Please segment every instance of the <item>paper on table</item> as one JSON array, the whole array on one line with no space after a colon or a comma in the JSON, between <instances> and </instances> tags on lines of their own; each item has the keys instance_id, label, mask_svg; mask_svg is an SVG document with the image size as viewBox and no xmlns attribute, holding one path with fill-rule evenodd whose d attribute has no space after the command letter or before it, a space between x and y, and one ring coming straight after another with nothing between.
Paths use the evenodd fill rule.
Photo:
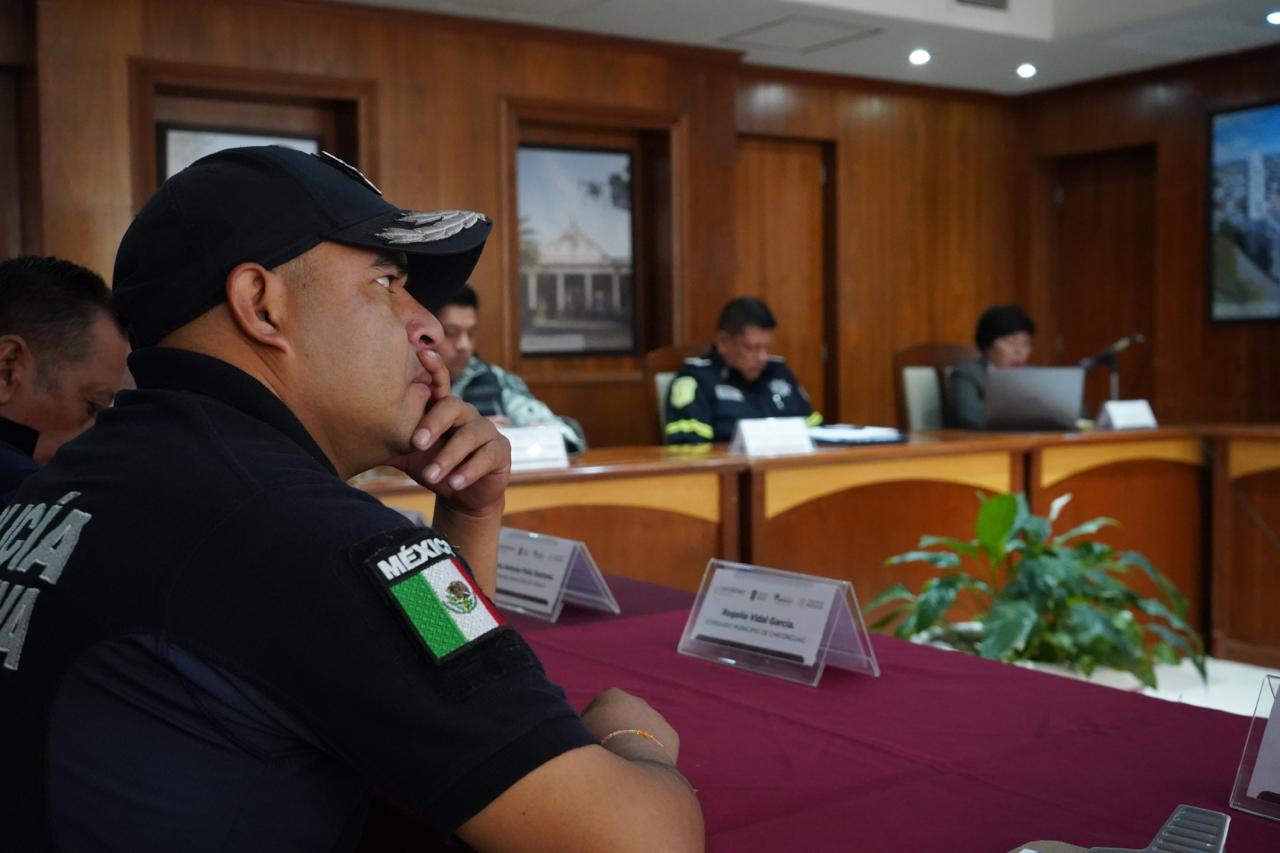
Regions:
<instances>
[{"instance_id":1,"label":"paper on table","mask_svg":"<svg viewBox=\"0 0 1280 853\"><path fill-rule=\"evenodd\" d=\"M896 441L902 438L901 432L895 428L872 426L860 426L835 424L833 425L811 427L808 432L815 441L824 442L855 443L885 441Z\"/></svg>"}]
</instances>

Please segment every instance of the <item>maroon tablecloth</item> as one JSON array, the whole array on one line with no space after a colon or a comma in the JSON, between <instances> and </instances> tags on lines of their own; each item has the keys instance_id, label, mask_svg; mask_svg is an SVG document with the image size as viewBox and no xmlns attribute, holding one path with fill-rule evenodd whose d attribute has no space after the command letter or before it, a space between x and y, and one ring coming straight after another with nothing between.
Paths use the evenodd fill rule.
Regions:
<instances>
[{"instance_id":1,"label":"maroon tablecloth","mask_svg":"<svg viewBox=\"0 0 1280 853\"><path fill-rule=\"evenodd\" d=\"M828 669L817 688L796 685L680 655L675 650L693 598L687 593L620 578L608 579L624 613L617 617L567 606L558 625L508 614L538 653L548 672L580 709L603 688L617 686L644 697L663 713L682 736L680 767L700 793L711 849L720 853L844 853L1002 853L1032 839L1058 840L1086 846L1145 847L1176 805L1186 803L1230 813L1229 853L1280 852L1280 824L1228 809L1227 802L1248 727L1248 718L1164 701L876 636L873 641L883 673L878 679ZM425 835L381 803L370 822L361 853L395 853L423 849Z\"/></svg>"},{"instance_id":2,"label":"maroon tablecloth","mask_svg":"<svg viewBox=\"0 0 1280 853\"><path fill-rule=\"evenodd\" d=\"M1280 824L1227 809L1227 802L1246 734L1248 718L1173 703L875 636L874 640L883 675L874 679L828 668L818 688L795 685L680 655L675 651L692 597L676 591L610 578L624 615L605 618L566 608L564 624L525 632L552 677L579 708L604 687L616 686L643 696L663 713L682 736L681 767L700 793L712 851L965 851L1001 853L1031 839L1056 839L1086 846L1144 847L1177 804L1186 803L1227 812L1232 816L1227 851L1280 851Z\"/></svg>"}]
</instances>

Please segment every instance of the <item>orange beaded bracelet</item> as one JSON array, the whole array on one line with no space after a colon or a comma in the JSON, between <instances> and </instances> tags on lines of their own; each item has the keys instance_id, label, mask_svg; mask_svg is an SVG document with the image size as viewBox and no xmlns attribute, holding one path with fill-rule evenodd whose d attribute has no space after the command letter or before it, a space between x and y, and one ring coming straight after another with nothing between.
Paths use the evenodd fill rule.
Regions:
<instances>
[{"instance_id":1,"label":"orange beaded bracelet","mask_svg":"<svg viewBox=\"0 0 1280 853\"><path fill-rule=\"evenodd\" d=\"M640 736L649 739L661 748L665 750L664 744L655 736L650 732L645 730L632 728L626 728L613 731L605 735L599 742L602 746L608 743L612 739L620 735L629 734Z\"/></svg>"}]
</instances>

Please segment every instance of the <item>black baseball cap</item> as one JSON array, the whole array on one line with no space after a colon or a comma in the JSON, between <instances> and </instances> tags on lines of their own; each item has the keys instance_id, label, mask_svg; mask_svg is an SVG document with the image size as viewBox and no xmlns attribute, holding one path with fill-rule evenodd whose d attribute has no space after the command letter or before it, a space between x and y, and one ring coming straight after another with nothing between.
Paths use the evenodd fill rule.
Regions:
<instances>
[{"instance_id":1,"label":"black baseball cap","mask_svg":"<svg viewBox=\"0 0 1280 853\"><path fill-rule=\"evenodd\" d=\"M476 265L492 224L483 214L457 210L429 212L398 209L357 169L328 153L310 154L280 146L231 148L206 156L169 178L143 207L123 236L115 261L111 305L127 322L134 347L147 347L224 301L226 276L239 264L255 261L270 270L329 240L370 249L407 253L409 273L407 288L423 304L462 286Z\"/></svg>"}]
</instances>

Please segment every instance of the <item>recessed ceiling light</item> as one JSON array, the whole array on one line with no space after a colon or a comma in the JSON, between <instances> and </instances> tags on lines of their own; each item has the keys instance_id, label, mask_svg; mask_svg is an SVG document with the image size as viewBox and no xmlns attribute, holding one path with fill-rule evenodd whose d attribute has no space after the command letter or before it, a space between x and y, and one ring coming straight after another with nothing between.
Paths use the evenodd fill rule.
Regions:
<instances>
[{"instance_id":1,"label":"recessed ceiling light","mask_svg":"<svg viewBox=\"0 0 1280 853\"><path fill-rule=\"evenodd\" d=\"M919 66L928 63L932 57L928 50L921 49L914 49L909 55L908 59L911 64Z\"/></svg>"},{"instance_id":2,"label":"recessed ceiling light","mask_svg":"<svg viewBox=\"0 0 1280 853\"><path fill-rule=\"evenodd\" d=\"M1280 10L1273 11L1266 15L1266 19L1267 23L1276 26L1280 26Z\"/></svg>"},{"instance_id":3,"label":"recessed ceiling light","mask_svg":"<svg viewBox=\"0 0 1280 853\"><path fill-rule=\"evenodd\" d=\"M1023 63L1017 67L1016 72L1019 77L1026 79L1033 77L1037 74L1038 69L1033 64L1027 63Z\"/></svg>"}]
</instances>

